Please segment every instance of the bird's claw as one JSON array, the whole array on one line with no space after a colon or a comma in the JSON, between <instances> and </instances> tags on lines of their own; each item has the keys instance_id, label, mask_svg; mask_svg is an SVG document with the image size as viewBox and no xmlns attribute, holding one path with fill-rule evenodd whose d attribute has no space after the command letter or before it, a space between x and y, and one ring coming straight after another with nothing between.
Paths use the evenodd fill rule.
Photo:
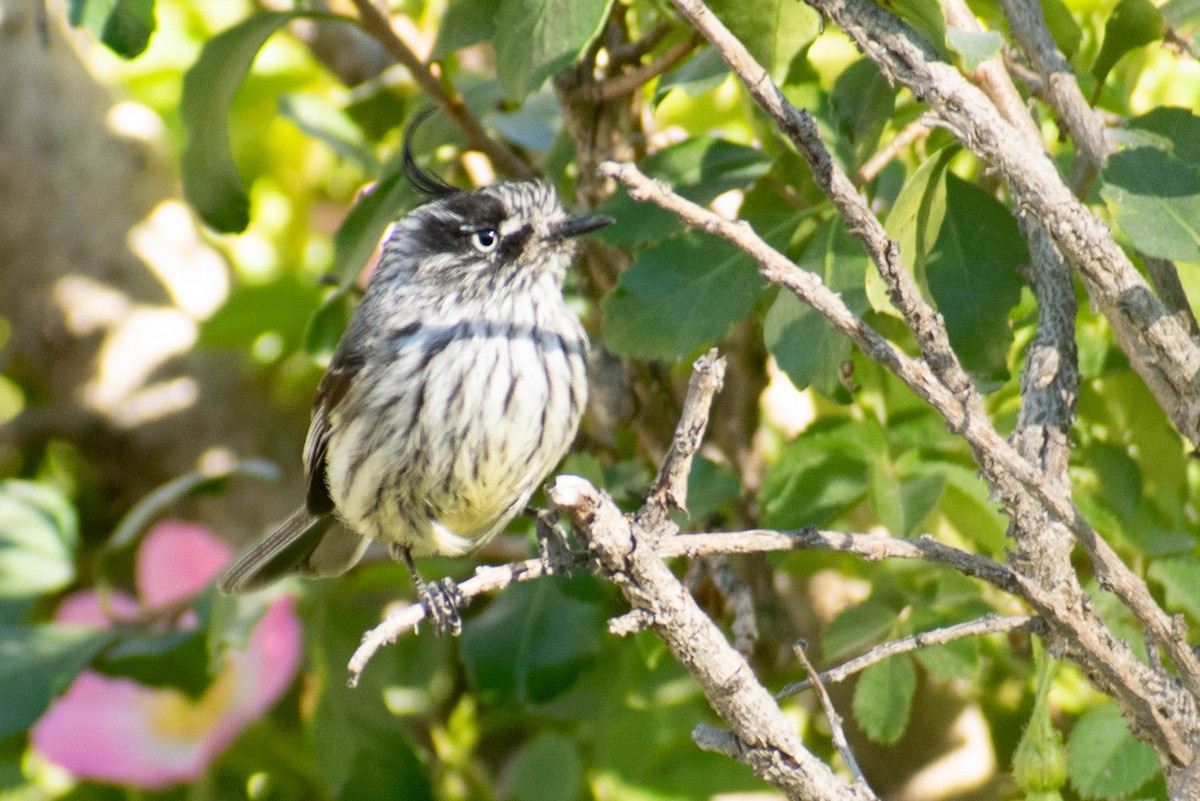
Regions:
<instances>
[{"instance_id":1,"label":"bird's claw","mask_svg":"<svg viewBox=\"0 0 1200 801\"><path fill-rule=\"evenodd\" d=\"M460 609L466 599L455 581L449 578L444 578L438 581L422 581L418 588L418 597L436 634L440 636L448 635L459 636L462 630L462 621Z\"/></svg>"}]
</instances>

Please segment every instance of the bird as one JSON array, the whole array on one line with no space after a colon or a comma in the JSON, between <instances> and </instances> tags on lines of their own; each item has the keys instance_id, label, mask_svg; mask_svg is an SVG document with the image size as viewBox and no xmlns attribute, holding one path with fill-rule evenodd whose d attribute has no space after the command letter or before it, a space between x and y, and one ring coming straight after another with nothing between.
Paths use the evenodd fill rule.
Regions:
<instances>
[{"instance_id":1,"label":"bird","mask_svg":"<svg viewBox=\"0 0 1200 801\"><path fill-rule=\"evenodd\" d=\"M457 588L452 581L425 582L416 570L413 555L463 555L501 531L526 505L541 480L557 465L572 444L586 405L588 337L563 296L563 282L576 254L578 238L614 222L605 215L569 215L553 186L542 181L505 181L474 189L459 189L419 167L410 146L421 116L408 128L403 146L403 171L425 202L397 222L318 386L302 456L308 489L303 503L272 531L241 553L215 580L220 591L231 593L254 591L290 574L340 576L358 562L370 541L386 543L392 556L406 565L437 632L460 632Z\"/></svg>"}]
</instances>

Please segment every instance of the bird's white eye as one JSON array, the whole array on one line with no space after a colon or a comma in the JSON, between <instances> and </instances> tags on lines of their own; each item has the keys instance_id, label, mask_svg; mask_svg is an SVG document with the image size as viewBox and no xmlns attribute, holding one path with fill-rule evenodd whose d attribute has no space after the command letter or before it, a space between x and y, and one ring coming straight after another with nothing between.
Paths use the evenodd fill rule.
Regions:
<instances>
[{"instance_id":1,"label":"bird's white eye","mask_svg":"<svg viewBox=\"0 0 1200 801\"><path fill-rule=\"evenodd\" d=\"M480 229L472 232L471 237L471 241L476 250L482 253L488 253L494 250L498 244L499 240L499 235L495 229Z\"/></svg>"}]
</instances>

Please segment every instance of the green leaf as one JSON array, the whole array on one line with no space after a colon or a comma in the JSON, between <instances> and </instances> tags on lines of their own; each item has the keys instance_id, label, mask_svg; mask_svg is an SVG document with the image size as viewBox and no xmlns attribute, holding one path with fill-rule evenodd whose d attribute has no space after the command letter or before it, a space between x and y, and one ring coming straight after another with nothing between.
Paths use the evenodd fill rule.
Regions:
<instances>
[{"instance_id":1,"label":"green leaf","mask_svg":"<svg viewBox=\"0 0 1200 801\"><path fill-rule=\"evenodd\" d=\"M52 624L33 627L0 626L0 737L23 731L35 722L97 654L117 636L114 632L85 627Z\"/></svg>"},{"instance_id":2,"label":"green leaf","mask_svg":"<svg viewBox=\"0 0 1200 801\"><path fill-rule=\"evenodd\" d=\"M967 370L986 379L1001 380L1007 375L1007 356L1012 335L1008 319L1009 311L1019 301L1022 282L1016 269L1029 261L1027 246L1012 215L998 200L973 184L946 173L946 212L938 237L925 263L925 274L929 289L945 322L951 344Z\"/></svg>"},{"instance_id":3,"label":"green leaf","mask_svg":"<svg viewBox=\"0 0 1200 801\"><path fill-rule=\"evenodd\" d=\"M580 674L594 664L600 647L604 616L599 607L565 594L570 582L593 581L590 577L568 580L554 578L512 585L480 615L466 622L461 640L461 655L470 683L482 698L490 702L545 703L569 689Z\"/></svg>"},{"instance_id":4,"label":"green leaf","mask_svg":"<svg viewBox=\"0 0 1200 801\"><path fill-rule=\"evenodd\" d=\"M237 287L222 306L200 326L200 343L210 347L244 350L249 348L263 333L272 333L282 338L282 354L291 354L304 340L306 327L321 303L322 288L288 275L264 284L241 286Z\"/></svg>"},{"instance_id":5,"label":"green leaf","mask_svg":"<svg viewBox=\"0 0 1200 801\"><path fill-rule=\"evenodd\" d=\"M691 520L700 521L709 514L741 496L743 488L738 476L728 467L714 462L701 455L697 455L688 478L687 508Z\"/></svg>"},{"instance_id":6,"label":"green leaf","mask_svg":"<svg viewBox=\"0 0 1200 801\"><path fill-rule=\"evenodd\" d=\"M1062 0L1042 0L1041 6L1046 23L1058 48L1068 60L1072 59L1078 51L1082 38L1082 30L1065 4Z\"/></svg>"},{"instance_id":7,"label":"green leaf","mask_svg":"<svg viewBox=\"0 0 1200 801\"><path fill-rule=\"evenodd\" d=\"M852 343L832 327L825 317L797 298L793 293L782 290L767 312L763 328L764 342L779 366L798 388L812 387L827 397L842 402L851 400L843 382L843 365L851 357ZM860 314L868 310L869 306L864 287L864 277L871 264L859 241L849 233L840 217L834 217L821 224L797 265L820 276L828 288L840 295L851 311Z\"/></svg>"},{"instance_id":8,"label":"green leaf","mask_svg":"<svg viewBox=\"0 0 1200 801\"><path fill-rule=\"evenodd\" d=\"M520 101L540 87L544 81L575 62L579 55L600 31L607 16L613 0L501 0L495 16L495 36L496 74L509 99Z\"/></svg>"},{"instance_id":9,"label":"green leaf","mask_svg":"<svg viewBox=\"0 0 1200 801\"><path fill-rule=\"evenodd\" d=\"M492 40L496 30L496 16L503 0L451 0L447 6L438 29L437 39L431 54L432 60L440 60L460 49L480 42Z\"/></svg>"},{"instance_id":10,"label":"green leaf","mask_svg":"<svg viewBox=\"0 0 1200 801\"><path fill-rule=\"evenodd\" d=\"M1148 575L1164 587L1167 607L1172 610L1182 610L1195 620L1200 620L1200 560L1191 554L1174 558L1156 560L1149 566Z\"/></svg>"},{"instance_id":11,"label":"green leaf","mask_svg":"<svg viewBox=\"0 0 1200 801\"><path fill-rule=\"evenodd\" d=\"M357 281L388 226L397 220L403 210L416 204L420 198L404 176L400 159L394 159L370 191L362 195L344 219L333 237L335 263L339 274L338 289L344 292Z\"/></svg>"},{"instance_id":12,"label":"green leaf","mask_svg":"<svg viewBox=\"0 0 1200 801\"><path fill-rule=\"evenodd\" d=\"M1124 127L1116 129L1116 135L1131 146L1148 145L1165 151L1191 166L1200 165L1200 118L1186 108L1174 107L1159 107L1145 114L1128 120Z\"/></svg>"},{"instance_id":13,"label":"green leaf","mask_svg":"<svg viewBox=\"0 0 1200 801\"><path fill-rule=\"evenodd\" d=\"M960 57L963 68L968 72L972 72L983 63L999 52L1003 42L1000 33L995 31L977 31L948 27L946 31L946 39L950 49Z\"/></svg>"},{"instance_id":14,"label":"green leaf","mask_svg":"<svg viewBox=\"0 0 1200 801\"><path fill-rule=\"evenodd\" d=\"M885 221L885 229L898 245L903 264L920 287L925 287L925 260L937 240L947 211L945 174L949 161L958 152L958 147L953 145L941 149L925 160L906 181L895 201ZM891 303L885 283L875 270L868 270L866 285L867 296L874 310L900 316Z\"/></svg>"},{"instance_id":15,"label":"green leaf","mask_svg":"<svg viewBox=\"0 0 1200 801\"><path fill-rule=\"evenodd\" d=\"M450 676L437 674L453 661L447 642L431 635L407 636L390 648L379 650L363 674L357 689L346 685L346 661L360 641L362 632L378 623L378 604L365 602L363 593L349 598L335 597L315 606L314 614L305 629L310 671L304 693L312 711L303 718L315 769L328 787L327 797L351 799L397 799L431 801L434 797L430 779L411 745L407 723L389 710L385 700L387 689L400 686L428 704L428 684L433 681L451 682ZM384 577L393 585L404 573L393 565L357 570L354 577L364 581L373 576Z\"/></svg>"},{"instance_id":16,"label":"green leaf","mask_svg":"<svg viewBox=\"0 0 1200 801\"><path fill-rule=\"evenodd\" d=\"M1140 467L1124 447L1096 441L1086 447L1082 464L1095 471L1100 483L1099 501L1116 514L1126 523L1131 523L1137 515L1143 496L1143 475Z\"/></svg>"},{"instance_id":17,"label":"green leaf","mask_svg":"<svg viewBox=\"0 0 1200 801\"><path fill-rule=\"evenodd\" d=\"M68 19L73 26L84 26L112 51L123 58L132 59L144 52L156 28L154 9L154 0L68 0Z\"/></svg>"},{"instance_id":18,"label":"green leaf","mask_svg":"<svg viewBox=\"0 0 1200 801\"><path fill-rule=\"evenodd\" d=\"M305 334L304 343L306 354L319 362L326 363L332 356L342 335L347 327L351 316L351 304L348 292L340 290L330 295L312 316Z\"/></svg>"},{"instance_id":19,"label":"green leaf","mask_svg":"<svg viewBox=\"0 0 1200 801\"><path fill-rule=\"evenodd\" d=\"M880 523L895 536L905 537L910 535L928 516L936 506L944 487L944 478L932 473L924 475L903 478L895 474L894 467L881 461L872 461L869 466L868 479L869 491L872 507Z\"/></svg>"},{"instance_id":20,"label":"green leaf","mask_svg":"<svg viewBox=\"0 0 1200 801\"><path fill-rule=\"evenodd\" d=\"M707 137L694 137L665 148L647 157L639 167L646 175L668 184L678 194L700 205L706 205L726 191L747 187L768 171L775 160L761 151L725 140ZM676 216L652 204L634 200L624 191L619 191L599 206L597 210L614 218L616 222L598 232L596 236L602 240L620 246L635 246L673 236L682 229Z\"/></svg>"},{"instance_id":21,"label":"green leaf","mask_svg":"<svg viewBox=\"0 0 1200 801\"><path fill-rule=\"evenodd\" d=\"M1134 738L1114 703L1108 702L1086 712L1077 722L1070 734L1067 747L1067 771L1072 784L1084 798L1097 799L1124 796L1134 792L1158 772L1158 763L1150 746Z\"/></svg>"},{"instance_id":22,"label":"green leaf","mask_svg":"<svg viewBox=\"0 0 1200 801\"><path fill-rule=\"evenodd\" d=\"M1163 23L1162 15L1149 0L1120 0L1106 22L1103 43L1091 71L1097 82L1097 93L1114 65L1129 51L1161 39Z\"/></svg>"},{"instance_id":23,"label":"green leaf","mask_svg":"<svg viewBox=\"0 0 1200 801\"><path fill-rule=\"evenodd\" d=\"M208 468L195 470L164 483L138 501L120 520L100 553L101 573L105 562L118 552L131 547L138 541L142 533L166 510L186 497L219 491L231 477L247 477L267 481L278 481L278 468L272 463L262 459L249 458L212 469Z\"/></svg>"},{"instance_id":24,"label":"green leaf","mask_svg":"<svg viewBox=\"0 0 1200 801\"><path fill-rule=\"evenodd\" d=\"M867 667L860 676L855 688L853 706L856 719L863 730L873 741L885 744L895 743L903 733L908 721L916 685L916 672L908 655L897 655Z\"/></svg>"},{"instance_id":25,"label":"green leaf","mask_svg":"<svg viewBox=\"0 0 1200 801\"><path fill-rule=\"evenodd\" d=\"M888 0L882 4L887 10L900 16L920 37L924 39L941 59L949 60L945 44L946 32L946 25L939 3L935 0Z\"/></svg>"},{"instance_id":26,"label":"green leaf","mask_svg":"<svg viewBox=\"0 0 1200 801\"><path fill-rule=\"evenodd\" d=\"M752 260L730 243L699 232L690 232L642 251L620 277L617 287L600 302L604 314L602 329L605 344L612 352L633 358L673 361L687 356L700 347L724 335L730 326L748 314L765 284Z\"/></svg>"},{"instance_id":27,"label":"green leaf","mask_svg":"<svg viewBox=\"0 0 1200 801\"><path fill-rule=\"evenodd\" d=\"M977 643L974 639L969 638L952 641L944 644L922 647L913 654L924 668L937 677L946 680L974 680L978 675L980 662Z\"/></svg>"},{"instance_id":28,"label":"green leaf","mask_svg":"<svg viewBox=\"0 0 1200 801\"><path fill-rule=\"evenodd\" d=\"M794 59L803 54L821 30L822 22L820 14L807 5L789 0L759 0L753 4L735 0L713 0L708 6L746 47L754 58L764 67L776 82L781 83Z\"/></svg>"},{"instance_id":29,"label":"green leaf","mask_svg":"<svg viewBox=\"0 0 1200 801\"><path fill-rule=\"evenodd\" d=\"M778 460L765 473L759 495L759 502L764 525L773 528L788 529L823 525L860 503L869 487L867 462L884 448L878 429L857 423L839 423L830 430L810 430L783 449Z\"/></svg>"},{"instance_id":30,"label":"green leaf","mask_svg":"<svg viewBox=\"0 0 1200 801\"><path fill-rule=\"evenodd\" d=\"M1138 147L1121 151L1111 156L1102 174L1104 182L1101 192L1116 220L1137 249L1150 256L1200 264L1200 169L1156 148Z\"/></svg>"},{"instance_id":31,"label":"green leaf","mask_svg":"<svg viewBox=\"0 0 1200 801\"><path fill-rule=\"evenodd\" d=\"M840 152L849 149L844 155L847 160L856 165L861 164L875 152L884 129L894 113L898 90L885 79L874 62L864 57L851 64L836 79L830 98L832 120L838 132L837 146Z\"/></svg>"},{"instance_id":32,"label":"green leaf","mask_svg":"<svg viewBox=\"0 0 1200 801\"><path fill-rule=\"evenodd\" d=\"M1000 514L986 487L979 478L977 472L956 464L937 462L936 470L946 483L940 502L939 509L962 535L979 547L981 551L990 554L1002 554L1006 543L1007 519Z\"/></svg>"},{"instance_id":33,"label":"green leaf","mask_svg":"<svg viewBox=\"0 0 1200 801\"><path fill-rule=\"evenodd\" d=\"M515 801L573 801L579 797L584 773L583 764L576 746L572 739L559 734L543 733L524 746L506 767L503 798Z\"/></svg>"},{"instance_id":34,"label":"green leaf","mask_svg":"<svg viewBox=\"0 0 1200 801\"><path fill-rule=\"evenodd\" d=\"M78 546L78 522L75 510L66 498L50 487L19 480L0 481L0 600L31 599L67 586L75 578L75 553Z\"/></svg>"},{"instance_id":35,"label":"green leaf","mask_svg":"<svg viewBox=\"0 0 1200 801\"><path fill-rule=\"evenodd\" d=\"M304 133L323 142L341 157L353 162L372 175L379 169L378 161L361 128L346 111L335 106L320 95L294 92L281 95L278 101L280 115L290 120Z\"/></svg>"},{"instance_id":36,"label":"green leaf","mask_svg":"<svg viewBox=\"0 0 1200 801\"><path fill-rule=\"evenodd\" d=\"M129 678L145 686L177 688L195 699L209 686L206 633L202 627L173 631L160 634L131 634L124 636L94 664L95 670L108 676Z\"/></svg>"},{"instance_id":37,"label":"green leaf","mask_svg":"<svg viewBox=\"0 0 1200 801\"><path fill-rule=\"evenodd\" d=\"M864 602L846 609L826 625L821 633L822 656L825 663L835 663L857 654L878 643L897 623L898 611L890 605L870 597Z\"/></svg>"},{"instance_id":38,"label":"green leaf","mask_svg":"<svg viewBox=\"0 0 1200 801\"><path fill-rule=\"evenodd\" d=\"M655 105L661 102L672 89L679 89L691 99L720 85L729 75L728 65L715 48L705 47L688 59L680 66L662 75L655 87L654 101Z\"/></svg>"},{"instance_id":39,"label":"green leaf","mask_svg":"<svg viewBox=\"0 0 1200 801\"><path fill-rule=\"evenodd\" d=\"M234 233L244 231L249 221L249 202L231 151L229 135L229 109L256 56L267 39L287 22L300 17L346 19L328 14L296 11L292 12L260 12L208 40L195 63L184 76L180 113L188 137L181 158L183 189L186 198L207 225L221 232Z\"/></svg>"}]
</instances>

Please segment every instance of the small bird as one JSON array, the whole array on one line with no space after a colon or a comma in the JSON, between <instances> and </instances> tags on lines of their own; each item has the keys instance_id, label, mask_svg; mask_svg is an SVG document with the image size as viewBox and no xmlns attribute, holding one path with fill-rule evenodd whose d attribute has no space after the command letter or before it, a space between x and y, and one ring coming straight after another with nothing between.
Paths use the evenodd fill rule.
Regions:
<instances>
[{"instance_id":1,"label":"small bird","mask_svg":"<svg viewBox=\"0 0 1200 801\"><path fill-rule=\"evenodd\" d=\"M613 222L606 216L569 216L551 185L538 182L504 182L473 190L459 190L417 166L409 144L418 119L410 128L402 151L407 179L429 200L397 223L318 388L303 456L308 485L306 501L273 531L244 552L216 579L219 590L236 593L259 588L287 574L340 575L358 562L370 540L387 543L393 556L407 565L436 630L457 633L460 626L453 582L425 583L416 572L412 555L461 555L492 537L524 508L539 482L562 459L573 440L586 404L588 339L579 321L563 300L563 281L576 253L577 238Z\"/></svg>"}]
</instances>

